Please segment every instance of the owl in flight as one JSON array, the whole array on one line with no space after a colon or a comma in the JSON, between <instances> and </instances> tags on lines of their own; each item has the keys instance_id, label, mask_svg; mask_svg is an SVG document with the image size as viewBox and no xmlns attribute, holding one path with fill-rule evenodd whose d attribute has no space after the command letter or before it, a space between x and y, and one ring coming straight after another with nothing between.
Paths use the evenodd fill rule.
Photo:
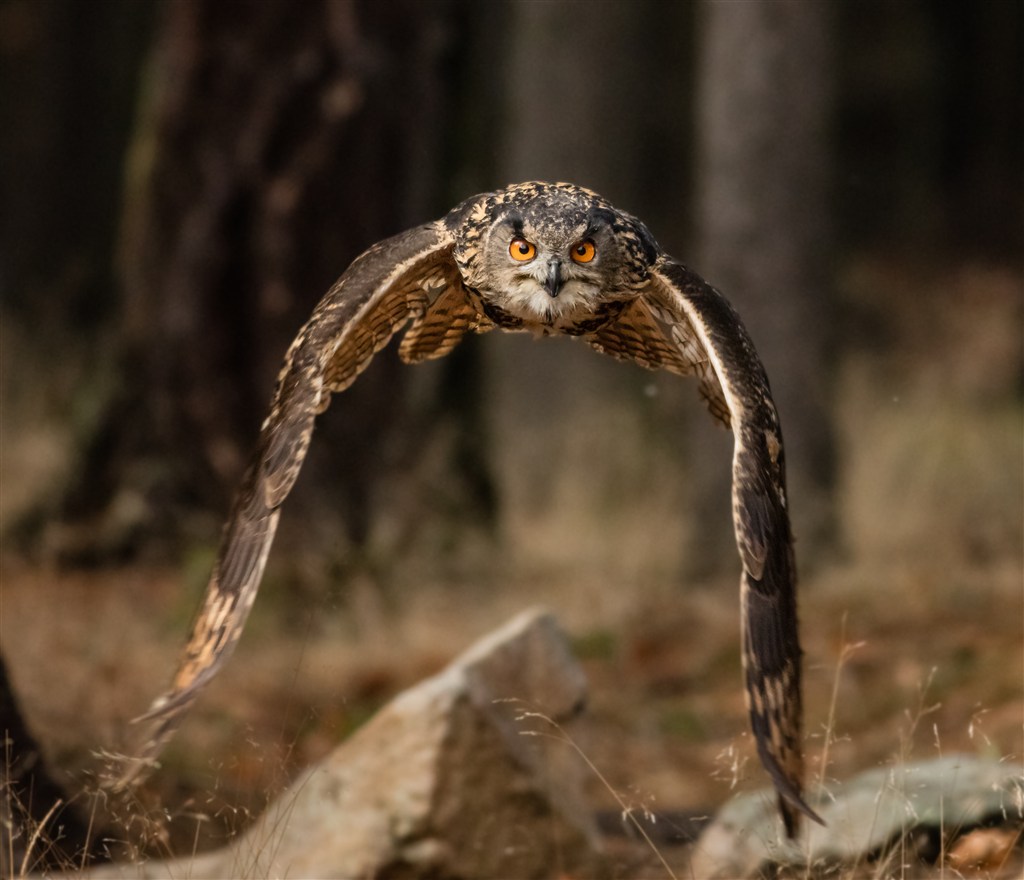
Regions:
<instances>
[{"instance_id":1,"label":"owl in flight","mask_svg":"<svg viewBox=\"0 0 1024 880\"><path fill-rule=\"evenodd\" d=\"M225 527L209 585L172 684L141 719L151 723L148 739L119 781L125 787L145 772L180 723L182 715L234 650L257 592L282 505L297 478L309 446L316 416L327 408L332 392L344 391L397 331L407 326L398 349L402 360L411 364L445 355L469 332L482 333L497 328L546 335L578 336L596 350L646 367L695 376L710 413L734 435L732 506L736 540L741 560L742 647L748 711L760 758L774 783L786 831L795 836L800 813L821 822L802 797L801 704L801 656L797 628L794 561L786 496L782 437L766 374L741 321L726 299L694 272L665 254L639 219L615 209L596 193L570 184L530 182L470 198L443 217L376 244L357 258L319 303L288 350L254 455Z\"/></svg>"}]
</instances>

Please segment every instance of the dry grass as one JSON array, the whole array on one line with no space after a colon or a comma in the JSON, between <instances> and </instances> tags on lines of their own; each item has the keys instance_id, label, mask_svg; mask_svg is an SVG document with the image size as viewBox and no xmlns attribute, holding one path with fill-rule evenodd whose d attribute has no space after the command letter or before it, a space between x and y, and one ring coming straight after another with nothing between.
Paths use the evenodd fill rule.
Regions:
<instances>
[{"instance_id":1,"label":"dry grass","mask_svg":"<svg viewBox=\"0 0 1024 880\"><path fill-rule=\"evenodd\" d=\"M512 595L484 605L470 588L428 588L407 599L399 612L353 629L338 616L303 632L279 626L271 606L261 609L234 660L199 703L137 808L124 839L157 853L211 848L249 823L298 768L323 756L388 697L437 669L471 640L506 618L509 609L553 595L536 582L517 584ZM979 575L970 586L982 622L964 624L954 609L921 617L919 594L909 587L866 600L861 578L841 571L820 580L814 599L805 603L809 780L844 778L860 770L959 751L1021 759L1022 725L1020 616L998 611L1019 601L1020 586L1006 574ZM577 747L606 778L593 783L595 807L698 811L720 804L735 790L764 784L747 732L740 685L731 583L725 596L709 591L673 599L657 593L638 602L633 618L615 623L569 603L561 610L591 680L590 722ZM37 620L39 625L3 634L29 719L49 749L54 767L92 766L91 750L116 743L127 719L144 707L165 677L179 647L181 610L177 582L170 574L127 571L45 577L34 570L4 575L7 620ZM685 853L666 853L676 872L685 870ZM72 792L84 781L80 774L68 782ZM124 600L145 591L150 602Z\"/></svg>"}]
</instances>

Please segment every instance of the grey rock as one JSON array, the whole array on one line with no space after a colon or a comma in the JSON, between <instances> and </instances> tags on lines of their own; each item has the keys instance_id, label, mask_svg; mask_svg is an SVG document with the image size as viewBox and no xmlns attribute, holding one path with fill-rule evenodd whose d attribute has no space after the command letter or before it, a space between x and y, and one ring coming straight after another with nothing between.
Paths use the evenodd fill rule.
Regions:
<instances>
[{"instance_id":1,"label":"grey rock","mask_svg":"<svg viewBox=\"0 0 1024 880\"><path fill-rule=\"evenodd\" d=\"M1021 822L1024 817L1024 766L958 754L929 761L867 771L847 781L829 785L829 791L811 796L811 804L827 823L825 828L805 821L798 841L786 841L778 819L773 790L767 789L735 797L720 812L697 841L692 863L693 876L705 878L757 877L768 865L813 866L856 862L915 831L940 827L956 833L990 820Z\"/></svg>"},{"instance_id":2,"label":"grey rock","mask_svg":"<svg viewBox=\"0 0 1024 880\"><path fill-rule=\"evenodd\" d=\"M599 870L598 835L584 798L581 764L558 739L561 726L582 710L586 681L552 615L532 609L478 642L440 673L399 695L322 762L305 771L243 834L223 850L179 860L103 866L89 871L90 877L290 877L294 878L447 877L549 877L555 865L571 866L589 877ZM556 736L523 735L531 730Z\"/></svg>"}]
</instances>

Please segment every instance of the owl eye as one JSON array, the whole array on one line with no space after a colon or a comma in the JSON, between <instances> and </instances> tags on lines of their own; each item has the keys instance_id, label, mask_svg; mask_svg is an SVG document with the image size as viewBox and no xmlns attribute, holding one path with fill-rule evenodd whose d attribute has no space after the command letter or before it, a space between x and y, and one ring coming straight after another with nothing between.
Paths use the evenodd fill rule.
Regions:
<instances>
[{"instance_id":1,"label":"owl eye","mask_svg":"<svg viewBox=\"0 0 1024 880\"><path fill-rule=\"evenodd\" d=\"M522 238L514 238L511 242L509 248L509 254L515 260L521 262L525 262L533 259L536 254L536 247L531 243Z\"/></svg>"},{"instance_id":2,"label":"owl eye","mask_svg":"<svg viewBox=\"0 0 1024 880\"><path fill-rule=\"evenodd\" d=\"M573 260L578 263L587 263L593 260L596 254L596 249L594 244L591 240L586 239L573 246L570 253Z\"/></svg>"}]
</instances>

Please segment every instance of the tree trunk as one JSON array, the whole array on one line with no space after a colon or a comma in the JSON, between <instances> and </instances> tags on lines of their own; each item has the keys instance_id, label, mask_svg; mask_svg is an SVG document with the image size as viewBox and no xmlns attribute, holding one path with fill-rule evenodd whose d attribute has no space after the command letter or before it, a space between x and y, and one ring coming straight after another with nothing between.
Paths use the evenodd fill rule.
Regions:
<instances>
[{"instance_id":1,"label":"tree trunk","mask_svg":"<svg viewBox=\"0 0 1024 880\"><path fill-rule=\"evenodd\" d=\"M133 552L144 537L193 535L211 540L258 431L284 351L315 303L356 255L376 241L444 212L450 195L440 183L448 112L442 78L451 41L452 4L268 0L232 4L208 0L172 0L165 8L151 73L155 88L146 98L130 160L121 253L124 299L122 385L89 447L78 483L66 497L65 516L100 523L67 551ZM319 507L341 516L349 541L359 545L369 535L376 492L390 461L408 459L406 375L392 352L384 352L356 385L337 401L320 425L318 440L290 508ZM479 462L473 462L472 487L480 483Z\"/></svg>"},{"instance_id":2,"label":"tree trunk","mask_svg":"<svg viewBox=\"0 0 1024 880\"><path fill-rule=\"evenodd\" d=\"M697 156L697 255L693 265L734 303L756 344L769 375L785 435L792 513L803 556L829 540L832 529L833 444L830 408L832 316L830 208L828 202L829 168L829 111L834 79L829 5L783 0L771 3L704 3L700 8L699 30ZM694 473L696 503L701 517L716 523L729 521L728 469ZM691 556L710 568L729 557L725 548L705 544ZM721 442L702 424L697 430L697 443Z\"/></svg>"}]
</instances>

